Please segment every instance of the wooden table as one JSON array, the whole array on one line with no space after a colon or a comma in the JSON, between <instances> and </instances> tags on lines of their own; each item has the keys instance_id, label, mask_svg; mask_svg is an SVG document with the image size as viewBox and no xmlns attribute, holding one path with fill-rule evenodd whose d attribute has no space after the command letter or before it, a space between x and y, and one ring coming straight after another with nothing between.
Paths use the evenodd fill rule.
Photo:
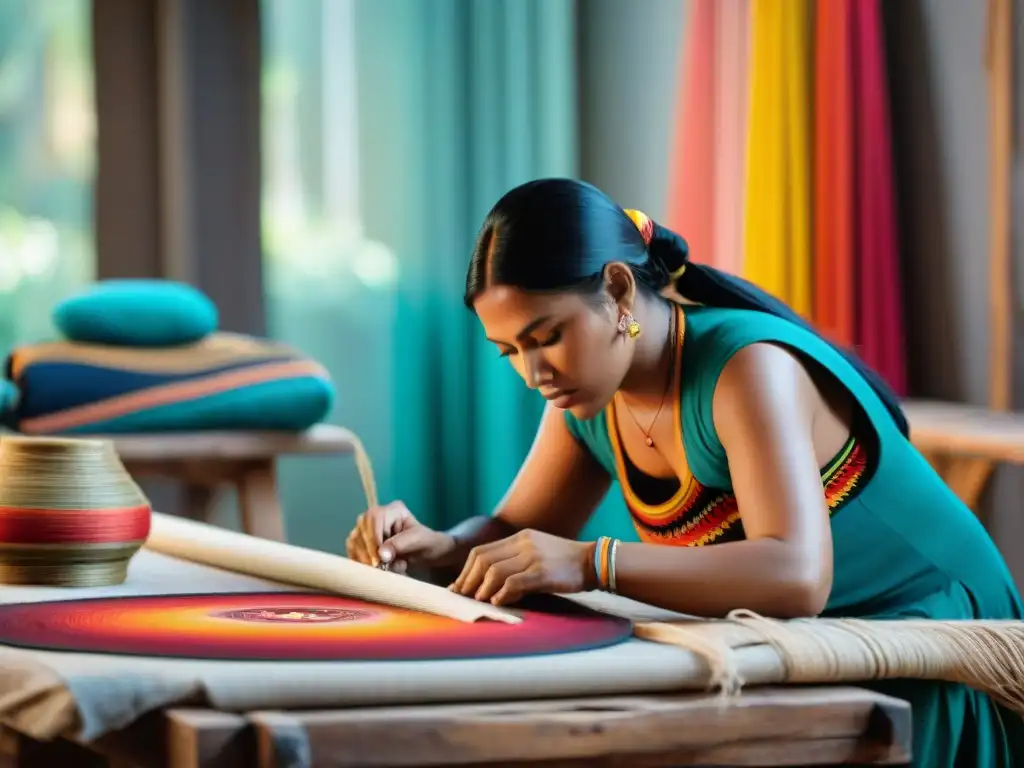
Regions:
<instances>
[{"instance_id":1,"label":"wooden table","mask_svg":"<svg viewBox=\"0 0 1024 768\"><path fill-rule=\"evenodd\" d=\"M911 440L924 453L949 454L1024 465L1024 414L1015 412L1002 412L972 405L931 401L908 401L903 406L911 426Z\"/></svg>"},{"instance_id":2,"label":"wooden table","mask_svg":"<svg viewBox=\"0 0 1024 768\"><path fill-rule=\"evenodd\" d=\"M237 491L244 531L255 536L281 541L285 541L284 520L276 485L276 461L283 455L345 454L353 452L355 439L351 431L335 426L322 424L300 433L272 432L201 432L134 435L99 435L89 436L111 440L129 472L136 478L161 477L180 481L186 489L186 514L200 520L209 520L218 490L225 485L233 486Z\"/></svg>"},{"instance_id":3,"label":"wooden table","mask_svg":"<svg viewBox=\"0 0 1024 768\"><path fill-rule=\"evenodd\" d=\"M968 506L977 511L982 494L995 466L1000 463L1024 465L1024 413L998 410L964 404L922 400L911 400L904 403L903 407L911 427L911 440L951 488Z\"/></svg>"},{"instance_id":4,"label":"wooden table","mask_svg":"<svg viewBox=\"0 0 1024 768\"><path fill-rule=\"evenodd\" d=\"M204 709L173 709L155 715L121 733L106 737L88 750L66 742L49 745L22 739L10 765L142 768L266 768L315 766L325 768L396 768L410 766L556 766L563 767L700 765L704 766L903 765L910 763L911 709L905 702L856 688L836 687L753 688L727 704L714 694L608 697L484 704L363 708L333 711L232 714Z\"/></svg>"}]
</instances>

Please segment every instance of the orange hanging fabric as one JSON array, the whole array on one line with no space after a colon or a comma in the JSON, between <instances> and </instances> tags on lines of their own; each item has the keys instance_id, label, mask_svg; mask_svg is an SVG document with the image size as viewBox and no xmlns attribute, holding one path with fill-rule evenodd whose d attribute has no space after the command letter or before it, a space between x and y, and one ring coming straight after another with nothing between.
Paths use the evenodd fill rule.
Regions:
<instances>
[{"instance_id":1,"label":"orange hanging fabric","mask_svg":"<svg viewBox=\"0 0 1024 768\"><path fill-rule=\"evenodd\" d=\"M854 308L855 296L853 203L853 79L851 53L852 17L849 3L824 0L816 4L815 41L814 218L814 322L818 330L835 343L847 347L854 345Z\"/></svg>"}]
</instances>

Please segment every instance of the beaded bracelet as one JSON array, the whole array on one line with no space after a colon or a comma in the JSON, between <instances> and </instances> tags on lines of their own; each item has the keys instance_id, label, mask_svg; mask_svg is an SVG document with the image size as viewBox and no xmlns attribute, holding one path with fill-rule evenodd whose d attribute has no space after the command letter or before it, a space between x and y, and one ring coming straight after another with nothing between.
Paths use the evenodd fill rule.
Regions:
<instances>
[{"instance_id":1,"label":"beaded bracelet","mask_svg":"<svg viewBox=\"0 0 1024 768\"><path fill-rule=\"evenodd\" d=\"M616 554L619 540L604 536L600 536L597 541L594 554L594 565L599 589L614 593L616 589Z\"/></svg>"}]
</instances>

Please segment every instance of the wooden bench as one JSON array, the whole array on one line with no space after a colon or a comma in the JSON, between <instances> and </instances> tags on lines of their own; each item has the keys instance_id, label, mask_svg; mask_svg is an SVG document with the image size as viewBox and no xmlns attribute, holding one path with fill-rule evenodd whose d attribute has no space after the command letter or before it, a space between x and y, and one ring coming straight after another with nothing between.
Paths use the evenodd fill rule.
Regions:
<instances>
[{"instance_id":1,"label":"wooden bench","mask_svg":"<svg viewBox=\"0 0 1024 768\"><path fill-rule=\"evenodd\" d=\"M451 766L513 766L556 765L562 767L697 765L707 766L866 765L907 765L911 758L911 711L908 703L854 687L751 688L732 701L704 693L580 698L473 704L358 708L330 711L229 713L206 709L173 709L150 716L89 746L63 742L45 744L20 738L9 765L72 765L82 768L106 766L188 768L275 768L282 765L375 768Z\"/></svg>"},{"instance_id":2,"label":"wooden bench","mask_svg":"<svg viewBox=\"0 0 1024 768\"><path fill-rule=\"evenodd\" d=\"M111 440L129 472L136 478L161 477L180 481L186 489L185 514L200 520L209 520L218 491L225 485L233 486L238 494L243 530L257 537L285 541L284 519L276 483L276 462L279 457L289 455L349 454L355 450L356 438L350 431L336 426L322 424L300 433L268 432L206 432L133 435L100 435L90 436Z\"/></svg>"}]
</instances>

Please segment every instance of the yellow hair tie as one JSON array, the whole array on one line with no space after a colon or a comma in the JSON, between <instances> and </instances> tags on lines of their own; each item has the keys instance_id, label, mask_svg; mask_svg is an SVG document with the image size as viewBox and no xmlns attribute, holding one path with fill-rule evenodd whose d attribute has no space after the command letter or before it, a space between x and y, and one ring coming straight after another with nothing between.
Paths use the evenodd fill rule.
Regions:
<instances>
[{"instance_id":1,"label":"yellow hair tie","mask_svg":"<svg viewBox=\"0 0 1024 768\"><path fill-rule=\"evenodd\" d=\"M625 209L625 212L633 222L641 234L646 244L649 244L653 235L653 221L647 215L640 211L633 209Z\"/></svg>"},{"instance_id":2,"label":"yellow hair tie","mask_svg":"<svg viewBox=\"0 0 1024 768\"><path fill-rule=\"evenodd\" d=\"M639 210L631 209L624 209L626 213L640 232L646 244L649 245L653 236L653 221L645 214ZM682 277L686 270L687 265L684 263L682 266L670 273L670 282L675 283Z\"/></svg>"}]
</instances>

